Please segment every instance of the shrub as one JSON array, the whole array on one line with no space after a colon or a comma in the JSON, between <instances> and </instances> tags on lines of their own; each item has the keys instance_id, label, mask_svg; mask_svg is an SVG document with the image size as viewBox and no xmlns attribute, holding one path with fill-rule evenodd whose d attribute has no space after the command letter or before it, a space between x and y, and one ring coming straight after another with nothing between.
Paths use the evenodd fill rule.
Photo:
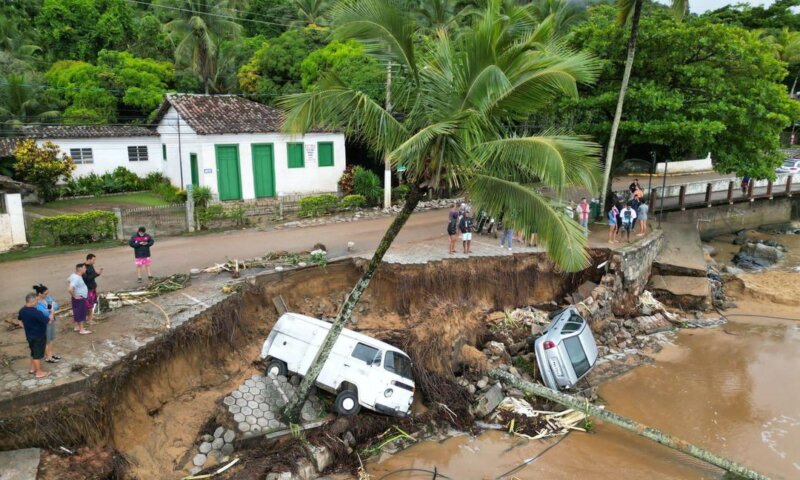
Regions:
<instances>
[{"instance_id":1,"label":"shrub","mask_svg":"<svg viewBox=\"0 0 800 480\"><path fill-rule=\"evenodd\" d=\"M168 185L171 183L169 179L160 172L151 172L145 176L142 180L142 188L146 190L154 190L158 186L164 184Z\"/></svg>"},{"instance_id":2,"label":"shrub","mask_svg":"<svg viewBox=\"0 0 800 480\"><path fill-rule=\"evenodd\" d=\"M207 229L212 221L224 218L225 214L223 206L220 204L213 204L196 210L196 215L201 229Z\"/></svg>"},{"instance_id":3,"label":"shrub","mask_svg":"<svg viewBox=\"0 0 800 480\"><path fill-rule=\"evenodd\" d=\"M210 187L205 186L201 186L193 189L193 200L196 207L204 207L208 205L212 198L212 192Z\"/></svg>"},{"instance_id":4,"label":"shrub","mask_svg":"<svg viewBox=\"0 0 800 480\"><path fill-rule=\"evenodd\" d=\"M351 209L360 208L366 205L366 199L361 195L357 195L348 195L343 198L339 204L340 207L346 209Z\"/></svg>"},{"instance_id":5,"label":"shrub","mask_svg":"<svg viewBox=\"0 0 800 480\"><path fill-rule=\"evenodd\" d=\"M377 205L380 201L383 194L383 190L379 177L373 172L358 166L354 168L353 193L363 196L369 205Z\"/></svg>"},{"instance_id":6,"label":"shrub","mask_svg":"<svg viewBox=\"0 0 800 480\"><path fill-rule=\"evenodd\" d=\"M320 195L308 196L300 199L300 216L307 217L318 216L327 213L337 205L338 201L337 195L329 194L322 194Z\"/></svg>"},{"instance_id":7,"label":"shrub","mask_svg":"<svg viewBox=\"0 0 800 480\"><path fill-rule=\"evenodd\" d=\"M54 187L62 178L68 181L71 177L73 171L76 167L70 155L62 155L58 146L51 142L45 142L40 148L33 139L28 139L21 142L14 150L15 163L14 168L21 180L35 186L40 200L45 201L51 201L57 198L60 190Z\"/></svg>"},{"instance_id":8,"label":"shrub","mask_svg":"<svg viewBox=\"0 0 800 480\"><path fill-rule=\"evenodd\" d=\"M86 195L98 196L104 194L103 185L103 178L95 173L90 173L90 174L75 178L68 181L65 186L64 193L67 196L88 196Z\"/></svg>"},{"instance_id":9,"label":"shrub","mask_svg":"<svg viewBox=\"0 0 800 480\"><path fill-rule=\"evenodd\" d=\"M145 185L145 179L140 178L134 173L124 167L121 166L116 168L113 172L108 172L101 175L93 173L72 179L67 182L63 190L64 195L69 196L84 196L88 195L97 196L110 193L119 193L137 191L147 189Z\"/></svg>"},{"instance_id":10,"label":"shrub","mask_svg":"<svg viewBox=\"0 0 800 480\"><path fill-rule=\"evenodd\" d=\"M105 239L113 239L116 235L117 218L112 211L89 211L77 214L68 214L36 219L33 223L33 235L51 245L78 244L89 243Z\"/></svg>"},{"instance_id":11,"label":"shrub","mask_svg":"<svg viewBox=\"0 0 800 480\"><path fill-rule=\"evenodd\" d=\"M112 187L118 192L128 192L142 190L143 188L143 180L134 173L124 167L120 166L115 169L111 174L104 174L109 175Z\"/></svg>"},{"instance_id":12,"label":"shrub","mask_svg":"<svg viewBox=\"0 0 800 480\"><path fill-rule=\"evenodd\" d=\"M225 216L228 218L233 220L236 226L247 226L247 219L245 216L246 209L243 205L240 204L228 210Z\"/></svg>"},{"instance_id":13,"label":"shrub","mask_svg":"<svg viewBox=\"0 0 800 480\"><path fill-rule=\"evenodd\" d=\"M342 195L347 196L353 194L354 170L355 166L351 165L347 165L343 173L338 182L338 188Z\"/></svg>"},{"instance_id":14,"label":"shrub","mask_svg":"<svg viewBox=\"0 0 800 480\"><path fill-rule=\"evenodd\" d=\"M408 194L410 188L407 184L403 184L396 187L392 190L392 197L393 201L401 201L405 200L405 199Z\"/></svg>"},{"instance_id":15,"label":"shrub","mask_svg":"<svg viewBox=\"0 0 800 480\"><path fill-rule=\"evenodd\" d=\"M185 190L181 190L168 183L163 183L155 186L151 191L163 199L166 203L180 203L185 202L187 198L187 194Z\"/></svg>"}]
</instances>

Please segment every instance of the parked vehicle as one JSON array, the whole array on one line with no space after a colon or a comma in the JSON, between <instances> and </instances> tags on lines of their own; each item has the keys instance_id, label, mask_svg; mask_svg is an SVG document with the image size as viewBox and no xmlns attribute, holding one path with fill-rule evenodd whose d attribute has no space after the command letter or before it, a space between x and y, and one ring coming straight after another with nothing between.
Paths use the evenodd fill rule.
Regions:
<instances>
[{"instance_id":1,"label":"parked vehicle","mask_svg":"<svg viewBox=\"0 0 800 480\"><path fill-rule=\"evenodd\" d=\"M345 328L341 332L316 382L317 387L336 395L334 408L339 415L348 416L357 414L362 406L380 413L396 416L407 416L413 401L415 386L412 376L412 363L404 352L388 344ZM261 358L268 361L266 375L306 374L331 326L328 322L295 313L285 313L279 319L262 347Z\"/></svg>"},{"instance_id":2,"label":"parked vehicle","mask_svg":"<svg viewBox=\"0 0 800 480\"><path fill-rule=\"evenodd\" d=\"M534 346L537 364L545 386L554 390L571 388L592 369L598 358L597 346L590 328L587 323L580 315L575 307L572 306L549 314L552 321L545 330L542 335L534 340Z\"/></svg>"},{"instance_id":3,"label":"parked vehicle","mask_svg":"<svg viewBox=\"0 0 800 480\"><path fill-rule=\"evenodd\" d=\"M779 167L775 169L776 173L791 173L793 174L800 173L800 159L788 159Z\"/></svg>"}]
</instances>

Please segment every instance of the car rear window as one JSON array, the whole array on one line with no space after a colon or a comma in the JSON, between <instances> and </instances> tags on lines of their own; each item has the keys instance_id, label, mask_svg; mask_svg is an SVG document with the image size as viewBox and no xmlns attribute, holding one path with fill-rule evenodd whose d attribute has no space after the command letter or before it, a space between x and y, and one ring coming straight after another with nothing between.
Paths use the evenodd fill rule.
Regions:
<instances>
[{"instance_id":1,"label":"car rear window","mask_svg":"<svg viewBox=\"0 0 800 480\"><path fill-rule=\"evenodd\" d=\"M563 341L565 347L576 375L579 378L586 374L590 368L590 365L584 349L580 341L579 336L565 338Z\"/></svg>"},{"instance_id":2,"label":"car rear window","mask_svg":"<svg viewBox=\"0 0 800 480\"><path fill-rule=\"evenodd\" d=\"M389 371L401 376L412 381L412 366L409 358L396 352L388 351L385 356L384 368Z\"/></svg>"},{"instance_id":3,"label":"car rear window","mask_svg":"<svg viewBox=\"0 0 800 480\"><path fill-rule=\"evenodd\" d=\"M363 361L368 364L372 364L376 358L379 358L379 350L375 348L362 343L358 343L355 348L351 356Z\"/></svg>"}]
</instances>

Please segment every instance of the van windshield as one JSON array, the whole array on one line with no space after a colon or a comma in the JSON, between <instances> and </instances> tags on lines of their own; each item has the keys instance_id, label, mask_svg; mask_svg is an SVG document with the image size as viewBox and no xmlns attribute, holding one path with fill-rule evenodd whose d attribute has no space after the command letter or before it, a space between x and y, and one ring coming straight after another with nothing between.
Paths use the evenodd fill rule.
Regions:
<instances>
[{"instance_id":1,"label":"van windshield","mask_svg":"<svg viewBox=\"0 0 800 480\"><path fill-rule=\"evenodd\" d=\"M384 368L389 371L401 376L409 380L413 380L412 375L412 366L409 358L396 352L388 351L385 356Z\"/></svg>"}]
</instances>

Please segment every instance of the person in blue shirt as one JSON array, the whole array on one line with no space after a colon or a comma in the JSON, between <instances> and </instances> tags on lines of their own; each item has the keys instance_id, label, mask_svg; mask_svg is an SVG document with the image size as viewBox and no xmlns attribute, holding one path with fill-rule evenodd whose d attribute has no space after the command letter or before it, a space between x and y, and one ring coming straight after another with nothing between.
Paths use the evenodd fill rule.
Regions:
<instances>
[{"instance_id":1,"label":"person in blue shirt","mask_svg":"<svg viewBox=\"0 0 800 480\"><path fill-rule=\"evenodd\" d=\"M22 322L30 350L31 354L31 368L29 373L35 375L36 378L44 378L51 374L41 368L41 359L43 358L46 345L46 331L49 320L48 317L36 308L37 301L36 294L32 292L26 295L25 300L25 306L20 309L17 318Z\"/></svg>"},{"instance_id":2,"label":"person in blue shirt","mask_svg":"<svg viewBox=\"0 0 800 480\"><path fill-rule=\"evenodd\" d=\"M52 363L58 363L61 358L53 353L53 344L56 334L56 324L55 313L60 305L51 298L48 288L42 284L33 286L37 296L37 301L36 308L41 312L47 316L49 320L46 331L45 362Z\"/></svg>"}]
</instances>

